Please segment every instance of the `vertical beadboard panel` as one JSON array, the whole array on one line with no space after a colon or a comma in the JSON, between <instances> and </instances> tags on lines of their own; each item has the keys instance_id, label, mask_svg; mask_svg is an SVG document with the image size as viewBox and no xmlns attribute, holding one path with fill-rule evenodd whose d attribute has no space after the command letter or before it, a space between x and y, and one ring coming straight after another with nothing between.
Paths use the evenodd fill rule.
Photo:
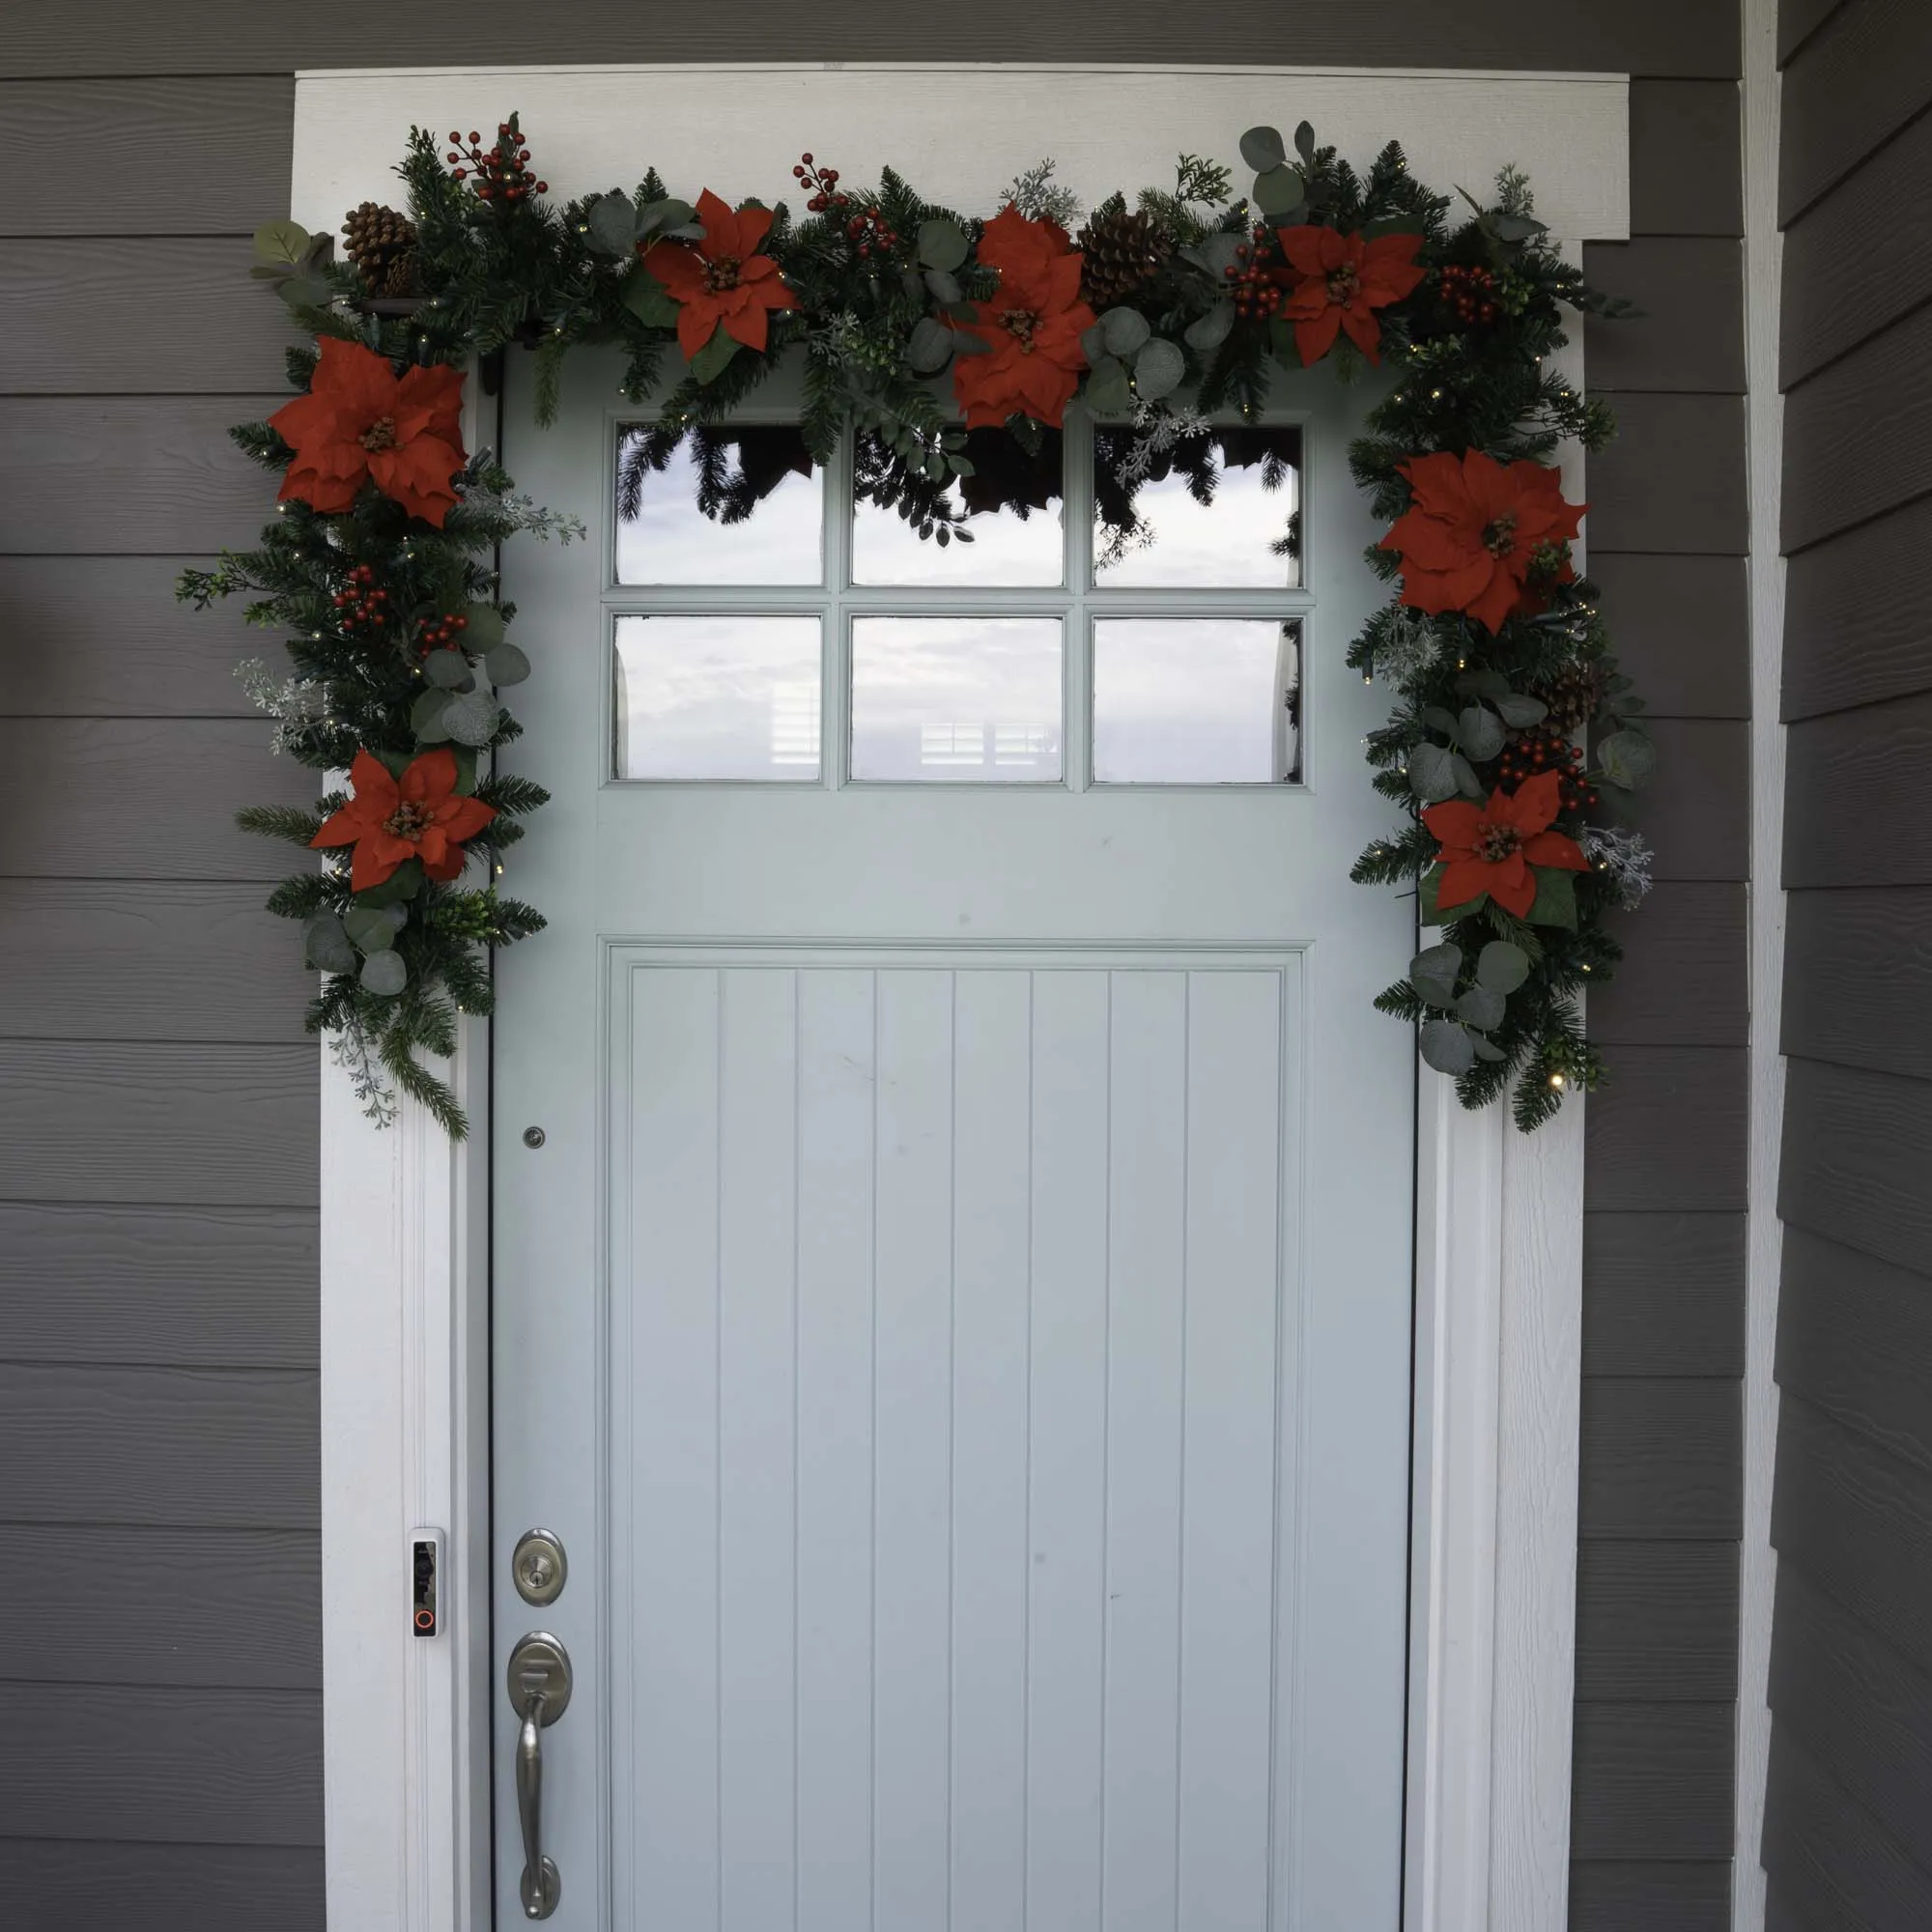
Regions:
<instances>
[{"instance_id":1,"label":"vertical beadboard panel","mask_svg":"<svg viewBox=\"0 0 1932 1932\"><path fill-rule=\"evenodd\" d=\"M1037 1927L1094 1925L1099 1911L1103 1708L1099 1649L1094 1640L1104 1586L1107 1152L1110 1002L1106 973L1061 971L1036 977L1033 1127L1030 1553L1031 1662L1029 1698L1027 1923Z\"/></svg>"},{"instance_id":2,"label":"vertical beadboard panel","mask_svg":"<svg viewBox=\"0 0 1932 1932\"><path fill-rule=\"evenodd\" d=\"M874 1577L874 1910L880 1926L945 1925L950 1802L951 1498L952 1480L952 975L938 970L896 970L879 974L875 1240L874 1490L877 1530Z\"/></svg>"},{"instance_id":3,"label":"vertical beadboard panel","mask_svg":"<svg viewBox=\"0 0 1932 1932\"><path fill-rule=\"evenodd\" d=\"M1173 1932L1177 1905L1179 1725L1183 1281L1187 1173L1187 975L1175 972L1114 975L1111 1056L1108 1386L1104 1890L1108 1932Z\"/></svg>"},{"instance_id":4,"label":"vertical beadboard panel","mask_svg":"<svg viewBox=\"0 0 1932 1932\"><path fill-rule=\"evenodd\" d=\"M962 973L956 979L953 1264L952 1798L950 1897L956 1926L1018 1926L1025 1916L1029 1296L1029 1232L1031 1213L1032 975L1019 970Z\"/></svg>"},{"instance_id":5,"label":"vertical beadboard panel","mask_svg":"<svg viewBox=\"0 0 1932 1932\"><path fill-rule=\"evenodd\" d=\"M797 1913L799 1923L867 1926L872 1922L872 1381L875 981L870 971L828 969L800 973L798 1086L797 1533L798 1591Z\"/></svg>"},{"instance_id":6,"label":"vertical beadboard panel","mask_svg":"<svg viewBox=\"0 0 1932 1932\"><path fill-rule=\"evenodd\" d=\"M718 1359L721 1932L765 1932L787 1921L794 1898L795 1637L795 1272L797 1226L797 975L791 971L734 970L722 975L719 1053Z\"/></svg>"},{"instance_id":7,"label":"vertical beadboard panel","mask_svg":"<svg viewBox=\"0 0 1932 1932\"><path fill-rule=\"evenodd\" d=\"M719 1432L720 976L712 970L655 969L633 974L630 1187L635 1230L629 1280L613 1284L613 1293L628 1295L630 1333L627 1465L628 1530L635 1588L617 1642L629 1645L638 1693L620 1720L651 1743L633 1756L638 1777L618 1825L634 1838L636 1871L646 1875L668 1924L716 1925L719 1914Z\"/></svg>"}]
</instances>

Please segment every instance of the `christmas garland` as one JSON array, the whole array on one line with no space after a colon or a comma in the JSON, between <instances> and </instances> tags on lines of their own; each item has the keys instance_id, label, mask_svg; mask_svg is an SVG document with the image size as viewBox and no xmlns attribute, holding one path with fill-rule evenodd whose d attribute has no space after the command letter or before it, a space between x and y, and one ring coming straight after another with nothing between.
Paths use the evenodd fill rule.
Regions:
<instances>
[{"instance_id":1,"label":"christmas garland","mask_svg":"<svg viewBox=\"0 0 1932 1932\"><path fill-rule=\"evenodd\" d=\"M1301 126L1291 149L1267 127L1241 137L1252 191L1235 200L1228 169L1183 155L1173 189L1112 195L1084 218L1046 163L1019 178L984 221L928 203L890 169L866 191L806 154L793 170L806 212L674 197L659 179L554 207L513 114L492 140L411 134L408 216L366 203L347 216L348 260L291 221L257 232L258 267L310 337L287 361L297 400L234 439L281 480L279 513L254 549L181 578L185 600L250 594L249 619L287 634L293 675L242 668L282 752L351 780L313 810L244 810L243 826L332 856L276 887L269 908L302 922L306 963L323 976L307 1025L329 1036L373 1118L391 1119L398 1088L464 1133L455 1098L420 1057L454 1051L457 1010L490 1010L489 949L530 935L543 920L494 884L542 788L490 772L490 754L519 732L498 695L530 671L496 593L495 550L518 531L567 542L582 529L520 497L493 459L461 446L462 372L476 357L488 388L511 344L535 352L539 418L554 415L563 357L580 342L621 346L626 397L642 404L673 351L682 367L627 456L627 491L693 440L703 510L730 521L753 512L762 488L723 425L783 357L804 362L803 437L821 462L848 431L858 438L857 490L939 544L968 540L978 432L1002 432L1029 455L1077 398L1123 451L1097 493L1112 542L1136 540L1138 483L1177 471L1208 501L1217 475L1210 418L1263 408L1273 366L1393 371L1350 458L1386 533L1367 561L1396 591L1350 646L1349 664L1393 692L1391 720L1366 741L1378 790L1406 810L1398 830L1357 860L1355 879L1419 889L1421 920L1443 934L1376 1004L1418 1027L1421 1052L1477 1108L1514 1085L1514 1118L1528 1130L1605 1071L1575 1004L1621 956L1604 917L1648 891L1649 851L1639 837L1596 822L1607 798L1643 782L1654 762L1638 701L1612 657L1593 589L1570 561L1584 506L1566 503L1551 460L1564 440L1602 448L1613 423L1549 367L1569 310L1623 314L1557 255L1516 170L1465 214L1414 181L1394 143L1360 176Z\"/></svg>"}]
</instances>

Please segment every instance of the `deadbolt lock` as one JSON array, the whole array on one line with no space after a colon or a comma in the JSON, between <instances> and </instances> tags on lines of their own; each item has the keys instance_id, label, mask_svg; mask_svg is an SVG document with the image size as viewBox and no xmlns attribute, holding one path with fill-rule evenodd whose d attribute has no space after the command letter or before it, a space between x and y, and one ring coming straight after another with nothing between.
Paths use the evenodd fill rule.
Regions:
<instances>
[{"instance_id":1,"label":"deadbolt lock","mask_svg":"<svg viewBox=\"0 0 1932 1932\"><path fill-rule=\"evenodd\" d=\"M526 1530L516 1544L511 1560L512 1578L523 1601L533 1605L547 1605L555 1602L562 1592L568 1576L567 1556L559 1537L543 1527Z\"/></svg>"}]
</instances>

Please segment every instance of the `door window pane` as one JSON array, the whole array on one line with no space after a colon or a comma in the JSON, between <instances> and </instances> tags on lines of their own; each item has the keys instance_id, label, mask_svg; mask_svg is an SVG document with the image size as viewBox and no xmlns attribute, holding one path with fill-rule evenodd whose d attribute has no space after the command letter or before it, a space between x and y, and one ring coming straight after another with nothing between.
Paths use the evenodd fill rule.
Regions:
<instances>
[{"instance_id":1,"label":"door window pane","mask_svg":"<svg viewBox=\"0 0 1932 1932\"><path fill-rule=\"evenodd\" d=\"M1062 775L1062 624L1055 618L950 618L865 617L852 624L851 776L860 781L1007 782L1058 781Z\"/></svg>"},{"instance_id":2,"label":"door window pane","mask_svg":"<svg viewBox=\"0 0 1932 1932\"><path fill-rule=\"evenodd\" d=\"M1151 456L1139 451L1133 430L1101 428L1094 434L1094 582L1101 587L1293 587L1302 582L1299 552L1301 432L1292 425L1218 428ZM1145 460L1147 473L1133 492L1128 489L1137 464ZM1202 503L1194 493L1212 481L1211 503Z\"/></svg>"},{"instance_id":3,"label":"door window pane","mask_svg":"<svg viewBox=\"0 0 1932 1932\"><path fill-rule=\"evenodd\" d=\"M1268 619L1136 619L1101 620L1094 626L1094 777L1096 783L1265 783L1294 781L1299 771L1299 626Z\"/></svg>"},{"instance_id":4,"label":"door window pane","mask_svg":"<svg viewBox=\"0 0 1932 1932\"><path fill-rule=\"evenodd\" d=\"M645 427L627 428L620 434L617 479L616 580L621 584L818 584L823 579L823 479L795 425L751 424L728 430L701 429L688 434L661 471L648 467ZM708 479L717 491L716 518L698 508L699 486Z\"/></svg>"},{"instance_id":5,"label":"door window pane","mask_svg":"<svg viewBox=\"0 0 1932 1932\"><path fill-rule=\"evenodd\" d=\"M820 775L821 624L817 616L624 616L616 620L615 679L615 777L625 780L813 781Z\"/></svg>"},{"instance_id":6,"label":"door window pane","mask_svg":"<svg viewBox=\"0 0 1932 1932\"><path fill-rule=\"evenodd\" d=\"M854 508L852 580L856 585L950 585L1049 586L1063 582L1063 440L1059 431L1043 431L1039 452L1031 456L1005 431L971 431L964 449L975 473L952 480L944 494L945 503L968 516L963 529L954 528L944 547L933 537L923 538L898 509L857 498ZM878 440L861 434L854 448L855 478L862 486L883 467Z\"/></svg>"}]
</instances>

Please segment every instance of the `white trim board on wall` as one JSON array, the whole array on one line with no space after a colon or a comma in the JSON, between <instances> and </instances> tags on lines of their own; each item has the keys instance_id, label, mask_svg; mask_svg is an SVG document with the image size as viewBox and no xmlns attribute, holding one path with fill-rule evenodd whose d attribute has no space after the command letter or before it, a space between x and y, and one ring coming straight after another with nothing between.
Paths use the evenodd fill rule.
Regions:
<instances>
[{"instance_id":1,"label":"white trim board on wall","mask_svg":"<svg viewBox=\"0 0 1932 1932\"><path fill-rule=\"evenodd\" d=\"M690 182L734 197L781 192L800 150L810 146L858 182L930 135L935 113L958 128L956 173L918 184L938 200L989 209L1012 175L1051 152L1063 181L1089 203L1120 184L1159 182L1183 149L1225 161L1243 180L1236 142L1249 124L1309 121L1359 166L1399 138L1422 180L1480 187L1508 160L1530 174L1541 213L1565 249L1629 236L1628 87L1624 76L1267 68L753 65L324 71L298 75L291 213L321 232L360 200L394 198L393 167L411 124L491 128L517 107L556 196L630 185L647 164L690 167ZM386 1135L362 1121L338 1071L325 1067L322 1131L322 1366L326 1859L329 1922L366 1932L487 1932L489 1711L497 1674L488 1628L487 1033L472 1024L454 1071L475 1136L451 1150L414 1108ZM1567 1904L1580 1334L1582 1111L1577 1099L1532 1140L1515 1134L1501 1111L1463 1116L1445 1082L1424 1071L1418 1118L1417 1345L1406 1932L1560 1932ZM424 1524L449 1533L446 1634L419 1641L408 1630L405 1539ZM720 139L715 83L730 88L730 139ZM1580 341L1565 363L1582 381Z\"/></svg>"}]
</instances>

